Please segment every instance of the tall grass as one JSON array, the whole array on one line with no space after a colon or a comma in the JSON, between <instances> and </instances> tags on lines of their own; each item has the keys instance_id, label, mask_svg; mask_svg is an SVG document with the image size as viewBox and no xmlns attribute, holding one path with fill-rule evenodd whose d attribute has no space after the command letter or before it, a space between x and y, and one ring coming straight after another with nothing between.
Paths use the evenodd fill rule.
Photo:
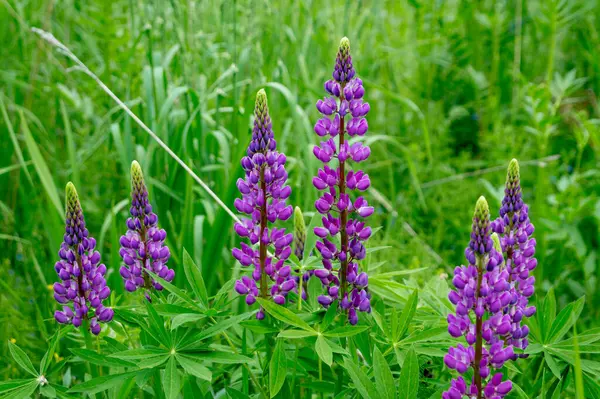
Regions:
<instances>
[{"instance_id":1,"label":"tall grass","mask_svg":"<svg viewBox=\"0 0 600 399\"><path fill-rule=\"evenodd\" d=\"M310 215L317 193L307 188L318 166L310 152L315 139L311 129L317 115L314 105L334 57L333 47L346 34L353 42L353 56L369 94L373 117L369 120L374 161L366 167L375 187L370 199L378 208L375 224L382 224L381 243L393 247L384 255L373 255L382 272L431 266L440 274L461 261L462 243L455 239L467 235L470 202L483 192L499 203L503 173L484 173L514 157L523 161L524 194L532 205L541 257L536 276L541 287L556 286L561 303L587 292L589 304L600 299L597 280L582 285L582 278L599 274L598 266L580 267L600 248L598 97L600 89L599 3L580 1L367 1L323 2L296 0L289 2L121 0L110 2L0 0L1 40L0 143L0 233L2 301L14 301L17 311L31 315L42 329L48 326L50 292L39 287L54 280L53 265L61 235L62 193L55 189L68 180L78 181L90 229L96 234L114 284L118 287L118 239L125 226L128 192L127 170L132 159L138 159L149 177L148 186L176 258L185 247L201 266L210 296L236 271L231 260L234 184L241 173L238 162L248 141L254 94L259 87L267 88L278 144L288 154L293 203ZM50 32L73 51L122 102L117 104L67 58L30 33L33 25ZM16 313L1 308L0 340L38 333L28 327L8 322ZM583 319L586 325L597 325L598 306ZM177 269L177 285L185 286L184 273ZM526 163L550 156L552 161ZM121 301L119 288L112 300ZM581 139L583 125L589 139Z\"/></svg>"}]
</instances>

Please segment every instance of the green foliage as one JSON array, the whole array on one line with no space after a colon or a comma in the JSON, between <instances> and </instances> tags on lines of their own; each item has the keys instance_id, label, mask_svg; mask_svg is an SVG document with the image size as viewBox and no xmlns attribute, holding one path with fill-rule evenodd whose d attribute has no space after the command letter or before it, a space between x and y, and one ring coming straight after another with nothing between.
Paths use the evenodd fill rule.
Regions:
<instances>
[{"instance_id":1,"label":"green foliage","mask_svg":"<svg viewBox=\"0 0 600 399\"><path fill-rule=\"evenodd\" d=\"M497 215L509 159L518 158L523 197L529 205L537 243L536 295L537 315L528 321L531 332L528 356L502 370L516 383L511 397L600 398L598 351L600 343L600 248L600 120L599 3L573 0L418 2L278 2L92 1L8 0L0 3L2 53L0 107L0 317L0 395L4 397L183 397L439 397L451 378L441 359L449 346L457 343L446 332L448 281L454 265L464 263L463 250L468 241L473 200L485 194L492 219ZM331 72L339 38L347 35L352 42L353 62L364 82L371 108L367 141L373 152L365 166L374 187L364 194L377 210L369 222L375 233L361 267L368 271L374 311L356 326L349 326L333 311L324 311L316 301L322 287L315 277L304 284L308 300L293 296L287 308L260 301L268 316L261 323L253 318L256 312L233 294L233 282L243 272L229 254L236 242L232 217L90 79L28 29L34 26L50 31L67 46L231 208L237 194L235 185L249 136L256 91L264 87L279 148L287 154L297 230L307 222L302 258L290 257L299 274L319 267L313 230L322 217L314 212L316 193L309 184L318 167L310 150L317 141L312 129L317 116L314 104ZM56 327L51 285L57 279L53 267L62 235L65 197L59 189L72 180L80 193L88 227L108 268L115 319L88 347L78 330ZM146 304L141 296L125 294L119 272L119 237L125 230L130 198L129 167L137 158L156 211L167 234L177 278L171 284L153 276L166 288Z\"/></svg>"}]
</instances>

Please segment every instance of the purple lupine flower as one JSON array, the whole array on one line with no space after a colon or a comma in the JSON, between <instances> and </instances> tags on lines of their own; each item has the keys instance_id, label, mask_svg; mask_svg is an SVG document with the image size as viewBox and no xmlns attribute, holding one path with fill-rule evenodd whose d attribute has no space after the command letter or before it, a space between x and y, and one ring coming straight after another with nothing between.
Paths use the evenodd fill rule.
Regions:
<instances>
[{"instance_id":1,"label":"purple lupine flower","mask_svg":"<svg viewBox=\"0 0 600 399\"><path fill-rule=\"evenodd\" d=\"M246 304L251 305L256 301L256 297L271 298L276 304L284 305L286 297L290 291L296 290L296 282L289 266L284 264L291 254L292 234L286 234L285 229L269 228L268 224L289 219L293 209L291 205L286 205L286 199L291 195L291 188L286 183L288 174L285 169L286 156L276 151L276 143L268 110L267 97L265 91L261 89L257 94L255 107L252 139L247 150L247 155L241 161L246 177L237 181L237 186L243 197L235 200L234 205L238 211L251 216L234 225L234 230L239 236L248 238L252 246L259 245L256 249L242 242L240 248L234 248L231 253L244 267L253 266L252 278L245 276L235 282L235 290L241 295L246 295ZM276 249L273 256L268 253L267 249L270 244ZM262 309L257 313L257 319L263 319L265 315Z\"/></svg>"},{"instance_id":2,"label":"purple lupine flower","mask_svg":"<svg viewBox=\"0 0 600 399\"><path fill-rule=\"evenodd\" d=\"M370 295L367 290L368 280L367 274L359 271L358 262L366 257L365 241L371 236L371 228L355 217L365 218L373 214L373 207L369 206L366 199L360 195L353 201L348 192L356 190L365 191L370 185L369 176L360 170L355 171L350 169L350 161L358 163L367 159L370 154L370 148L359 141L349 145L347 136L364 136L368 127L365 116L370 110L369 104L363 101L364 89L361 80L355 76L355 70L352 63L349 40L344 37L341 41L338 52L332 80L326 81L325 86L328 96L317 102L316 107L323 116L316 124L314 129L317 135L326 139L320 145L314 147L313 152L316 157L325 164L313 179L313 185L323 192L315 204L317 211L323 215L322 224L313 230L320 239L315 246L321 255L324 268L315 271L315 275L320 278L327 292L318 298L320 304L326 308L338 298L341 308L346 310L350 324L356 324L358 320L357 311L370 312ZM332 238L340 234L340 246L335 245ZM328 164L335 159L336 165L331 168Z\"/></svg>"},{"instance_id":3,"label":"purple lupine flower","mask_svg":"<svg viewBox=\"0 0 600 399\"><path fill-rule=\"evenodd\" d=\"M93 334L98 335L101 329L99 322L108 322L112 320L114 313L112 309L104 306L102 302L110 295L111 290L106 284L105 275L107 270L105 265L100 263L100 253L95 251L96 240L90 236L86 227L83 213L76 189L70 181L66 187L66 226L64 240L59 251L60 260L55 264L55 269L61 281L54 284L54 297L59 303L64 305L62 311L56 311L54 317L60 324L72 324L76 327L81 326L84 320L89 320L89 329Z\"/></svg>"},{"instance_id":4,"label":"purple lupine flower","mask_svg":"<svg viewBox=\"0 0 600 399\"><path fill-rule=\"evenodd\" d=\"M137 161L133 161L131 166L132 200L129 217L126 222L128 230L120 239L121 247L119 253L125 264L119 269L127 291L133 292L140 288L145 289L146 300L151 301L149 290L153 288L157 290L162 290L163 286L146 272L151 271L169 283L173 280L175 272L166 265L171 255L169 249L165 244L166 231L158 227L158 217L153 211L148 199L148 192L140 165Z\"/></svg>"},{"instance_id":5,"label":"purple lupine flower","mask_svg":"<svg viewBox=\"0 0 600 399\"><path fill-rule=\"evenodd\" d=\"M536 311L535 306L529 306L528 302L534 291L535 276L529 275L537 265L535 255L536 240L532 237L534 227L529 218L527 205L523 202L521 193L519 165L517 160L513 159L509 164L505 188L505 194L500 211L500 217L492 223L492 229L500 236L500 243L506 259L506 268L509 274L511 300L506 313L511 319L510 331L504 337L516 348L525 349L528 345L528 338L529 328L521 323L524 317L531 317ZM523 353L520 357L527 357ZM515 354L515 359L519 356Z\"/></svg>"},{"instance_id":6,"label":"purple lupine flower","mask_svg":"<svg viewBox=\"0 0 600 399\"><path fill-rule=\"evenodd\" d=\"M449 292L449 299L455 306L455 314L448 314L448 332L454 337L464 336L468 346L459 345L450 348L444 359L446 366L463 374L471 367L473 371L473 380L468 388L462 377L453 380L450 389L442 394L443 399L462 398L465 394L470 398L502 398L509 392L512 386L510 380L503 382L501 373L491 377L492 368L498 369L514 356L513 346L509 342L505 342L505 337L511 328L511 317L505 312L511 300L509 273L503 265L502 253L495 247L491 232L489 207L484 197L480 197L475 208L470 242L464 253L470 265L455 267L453 284L456 289ZM471 319L474 314L475 324Z\"/></svg>"}]
</instances>

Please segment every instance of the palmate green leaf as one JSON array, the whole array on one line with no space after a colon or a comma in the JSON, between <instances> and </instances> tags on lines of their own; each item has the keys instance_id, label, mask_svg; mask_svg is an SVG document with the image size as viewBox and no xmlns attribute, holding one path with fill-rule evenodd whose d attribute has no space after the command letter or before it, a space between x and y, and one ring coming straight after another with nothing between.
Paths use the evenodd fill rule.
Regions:
<instances>
[{"instance_id":1,"label":"palmate green leaf","mask_svg":"<svg viewBox=\"0 0 600 399\"><path fill-rule=\"evenodd\" d=\"M122 359L103 355L96 352L92 350L81 348L68 348L72 353L83 360L97 365L111 367L134 367L137 365L135 363Z\"/></svg>"},{"instance_id":2,"label":"palmate green leaf","mask_svg":"<svg viewBox=\"0 0 600 399\"><path fill-rule=\"evenodd\" d=\"M370 399L377 399L378 397L375 387L366 374L361 370L359 366L354 363L349 357L345 357L343 366L347 371L356 389L363 398Z\"/></svg>"},{"instance_id":3,"label":"palmate green leaf","mask_svg":"<svg viewBox=\"0 0 600 399\"><path fill-rule=\"evenodd\" d=\"M446 336L447 334L447 327L435 327L437 328L432 328L424 330L417 331L413 333L403 340L399 341L400 344L406 344L415 343L419 342L432 340L437 337L441 335Z\"/></svg>"},{"instance_id":4,"label":"palmate green leaf","mask_svg":"<svg viewBox=\"0 0 600 399\"><path fill-rule=\"evenodd\" d=\"M539 318L540 322L539 325L541 337L542 342L547 342L547 337L552 325L552 324L556 317L556 302L553 287L548 292L543 302L542 303L541 310L539 313Z\"/></svg>"},{"instance_id":5,"label":"palmate green leaf","mask_svg":"<svg viewBox=\"0 0 600 399\"><path fill-rule=\"evenodd\" d=\"M74 386L67 392L72 393L85 393L90 395L112 388L125 381L136 376L141 371L133 371L122 373L109 375L98 377Z\"/></svg>"},{"instance_id":6,"label":"palmate green leaf","mask_svg":"<svg viewBox=\"0 0 600 399\"><path fill-rule=\"evenodd\" d=\"M321 323L321 331L326 331L327 329L331 324L335 318L337 314L338 308L338 300L335 300L327 309Z\"/></svg>"},{"instance_id":7,"label":"palmate green leaf","mask_svg":"<svg viewBox=\"0 0 600 399\"><path fill-rule=\"evenodd\" d=\"M292 312L288 309L271 301L267 300L263 298L257 298L260 305L273 317L287 324L309 331L316 331L303 320L299 318L296 314Z\"/></svg>"},{"instance_id":8,"label":"palmate green leaf","mask_svg":"<svg viewBox=\"0 0 600 399\"><path fill-rule=\"evenodd\" d=\"M284 330L279 333L277 337L279 338L296 339L304 338L312 336L317 336L318 332L316 331L298 330Z\"/></svg>"},{"instance_id":9,"label":"palmate green leaf","mask_svg":"<svg viewBox=\"0 0 600 399\"><path fill-rule=\"evenodd\" d=\"M148 274L162 285L163 287L176 296L176 297L192 306L192 307L200 311L204 310L198 305L198 303L191 298L186 292L180 289L171 283L168 282L161 278L153 272L148 271Z\"/></svg>"},{"instance_id":10,"label":"palmate green leaf","mask_svg":"<svg viewBox=\"0 0 600 399\"><path fill-rule=\"evenodd\" d=\"M512 391L517 397L521 399L530 399L529 397L523 389L513 381L512 388L513 386Z\"/></svg>"},{"instance_id":11,"label":"palmate green leaf","mask_svg":"<svg viewBox=\"0 0 600 399\"><path fill-rule=\"evenodd\" d=\"M213 336L221 333L235 325L239 324L241 321L246 319L256 312L248 312L243 314L231 317L224 318L208 328L203 330L197 334L188 337L180 342L177 346L177 350L188 350L198 346L204 340Z\"/></svg>"},{"instance_id":12,"label":"palmate green leaf","mask_svg":"<svg viewBox=\"0 0 600 399\"><path fill-rule=\"evenodd\" d=\"M385 358L378 347L375 347L373 357L373 368L377 390L380 398L394 399L396 395L396 391L393 377L389 366Z\"/></svg>"},{"instance_id":13,"label":"palmate green leaf","mask_svg":"<svg viewBox=\"0 0 600 399\"><path fill-rule=\"evenodd\" d=\"M218 351L212 351L210 352L203 352L185 353L185 355L192 358L196 358L200 361L210 362L222 364L233 364L250 363L254 360L246 356L235 353Z\"/></svg>"},{"instance_id":14,"label":"palmate green leaf","mask_svg":"<svg viewBox=\"0 0 600 399\"><path fill-rule=\"evenodd\" d=\"M278 339L269 364L269 387L270 397L273 398L280 390L284 384L287 372L287 360L284 348L283 340Z\"/></svg>"},{"instance_id":15,"label":"palmate green leaf","mask_svg":"<svg viewBox=\"0 0 600 399\"><path fill-rule=\"evenodd\" d=\"M325 338L321 335L319 335L316 340L315 347L316 352L321 360L326 364L331 367L333 360L333 354L332 349Z\"/></svg>"},{"instance_id":16,"label":"palmate green leaf","mask_svg":"<svg viewBox=\"0 0 600 399\"><path fill-rule=\"evenodd\" d=\"M39 385L38 379L28 380L31 381L7 392L6 395L2 396L2 399L18 399L27 398L32 395Z\"/></svg>"},{"instance_id":17,"label":"palmate green leaf","mask_svg":"<svg viewBox=\"0 0 600 399\"><path fill-rule=\"evenodd\" d=\"M551 327L547 335L546 343L553 343L559 341L568 332L578 319L583 309L585 302L585 296L569 304L561 311L553 322Z\"/></svg>"},{"instance_id":18,"label":"palmate green leaf","mask_svg":"<svg viewBox=\"0 0 600 399\"><path fill-rule=\"evenodd\" d=\"M45 374L52 361L58 342L59 338L71 330L72 326L69 326L65 328L59 328L53 335L50 340L49 344L48 349L45 353L40 363L40 374Z\"/></svg>"},{"instance_id":19,"label":"palmate green leaf","mask_svg":"<svg viewBox=\"0 0 600 399\"><path fill-rule=\"evenodd\" d=\"M179 314L175 316L172 320L171 325L171 330L174 330L181 326L181 325L192 322L196 322L203 319L207 317L207 316L202 314L196 313L187 313L183 314Z\"/></svg>"},{"instance_id":20,"label":"palmate green leaf","mask_svg":"<svg viewBox=\"0 0 600 399\"><path fill-rule=\"evenodd\" d=\"M26 379L19 379L4 381L0 382L0 394L6 393L6 392L20 388L21 388L29 384L33 381L37 381L37 379L33 379L30 378Z\"/></svg>"},{"instance_id":21,"label":"palmate green leaf","mask_svg":"<svg viewBox=\"0 0 600 399\"><path fill-rule=\"evenodd\" d=\"M38 375L31 361L25 352L16 345L9 341L8 342L8 346L12 357L18 364L22 369L26 371L30 374L37 377Z\"/></svg>"},{"instance_id":22,"label":"palmate green leaf","mask_svg":"<svg viewBox=\"0 0 600 399\"><path fill-rule=\"evenodd\" d=\"M240 323L240 325L248 329L253 332L261 334L276 333L280 331L278 328L272 327L267 325L261 321L255 319L253 320L247 320Z\"/></svg>"},{"instance_id":23,"label":"palmate green leaf","mask_svg":"<svg viewBox=\"0 0 600 399\"><path fill-rule=\"evenodd\" d=\"M561 378L561 372L559 367L555 359L546 351L544 351L544 359L546 363L556 378L560 380Z\"/></svg>"},{"instance_id":24,"label":"palmate green leaf","mask_svg":"<svg viewBox=\"0 0 600 399\"><path fill-rule=\"evenodd\" d=\"M190 284L194 292L199 299L204 307L208 307L208 296L207 291L201 272L200 268L196 265L191 257L185 248L183 250L183 259L184 271L188 281Z\"/></svg>"},{"instance_id":25,"label":"palmate green leaf","mask_svg":"<svg viewBox=\"0 0 600 399\"><path fill-rule=\"evenodd\" d=\"M370 326L364 325L359 326L345 325L347 326L342 326L329 331L324 332L323 335L330 337L339 337L337 338L345 337L349 337L354 336L363 332L371 328Z\"/></svg>"},{"instance_id":26,"label":"palmate green leaf","mask_svg":"<svg viewBox=\"0 0 600 399\"><path fill-rule=\"evenodd\" d=\"M202 360L198 358L191 356L183 354L177 353L175 356L178 362L183 368L187 373L199 378L210 382L212 379L212 372L208 368L201 364Z\"/></svg>"},{"instance_id":27,"label":"palmate green leaf","mask_svg":"<svg viewBox=\"0 0 600 399\"><path fill-rule=\"evenodd\" d=\"M166 330L163 318L160 316L158 314L151 303L146 302L146 307L148 314L148 324L153 333L152 335L159 338L159 342L166 347L171 347L171 336Z\"/></svg>"},{"instance_id":28,"label":"palmate green leaf","mask_svg":"<svg viewBox=\"0 0 600 399\"><path fill-rule=\"evenodd\" d=\"M406 304L399 317L394 317L392 322L393 330L393 341L396 342L400 340L404 335L408 329L409 325L413 318L417 308L418 300L418 290L414 290L412 294L408 298Z\"/></svg>"},{"instance_id":29,"label":"palmate green leaf","mask_svg":"<svg viewBox=\"0 0 600 399\"><path fill-rule=\"evenodd\" d=\"M181 387L181 383L179 374L177 370L177 366L176 361L174 356L171 356L166 366L165 371L163 377L163 390L167 399L175 399L178 395Z\"/></svg>"},{"instance_id":30,"label":"palmate green leaf","mask_svg":"<svg viewBox=\"0 0 600 399\"><path fill-rule=\"evenodd\" d=\"M399 395L399 399L412 399L417 397L419 385L419 365L417 356L413 348L411 348L405 360L400 374L398 391Z\"/></svg>"},{"instance_id":31,"label":"palmate green leaf","mask_svg":"<svg viewBox=\"0 0 600 399\"><path fill-rule=\"evenodd\" d=\"M142 349L136 349L115 353L108 356L110 357L124 360L126 361L135 363L136 366L140 368L149 368L156 367L163 364L169 357L170 353L164 349L152 348L144 348Z\"/></svg>"}]
</instances>

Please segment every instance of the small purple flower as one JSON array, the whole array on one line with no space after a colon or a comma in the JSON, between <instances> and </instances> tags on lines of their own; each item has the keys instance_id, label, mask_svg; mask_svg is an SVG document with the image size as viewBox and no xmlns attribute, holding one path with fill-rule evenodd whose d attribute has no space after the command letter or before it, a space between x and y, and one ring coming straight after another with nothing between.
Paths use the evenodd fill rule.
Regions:
<instances>
[{"instance_id":1,"label":"small purple flower","mask_svg":"<svg viewBox=\"0 0 600 399\"><path fill-rule=\"evenodd\" d=\"M166 265L171 255L169 249L164 243L166 236L166 231L158 227L158 217L153 211L148 199L148 193L141 168L137 161L133 161L131 166L132 200L130 211L131 216L127 221L127 233L120 238L121 247L119 252L124 264L120 269L120 273L124 281L125 289L130 292L134 292L139 288L146 289L145 296L147 300L151 300L149 289L163 290L163 286L146 272L151 271L169 283L173 280L175 272Z\"/></svg>"},{"instance_id":2,"label":"small purple flower","mask_svg":"<svg viewBox=\"0 0 600 399\"><path fill-rule=\"evenodd\" d=\"M535 254L536 240L532 237L534 227L529 218L527 205L523 203L520 182L520 174L518 161L514 158L509 164L505 188L505 193L500 210L500 217L492 223L492 229L499 235L501 247L506 259L506 269L509 274L508 280L509 284L510 302L506 311L510 325L509 330L505 335L506 340L517 348L524 349L528 346L528 338L529 328L521 323L524 317L531 317L536 311L535 306L529 306L529 298L533 295L535 279L531 274L537 265ZM515 354L513 358L515 359L519 356ZM520 357L527 357L523 353Z\"/></svg>"},{"instance_id":3,"label":"small purple flower","mask_svg":"<svg viewBox=\"0 0 600 399\"><path fill-rule=\"evenodd\" d=\"M445 399L461 398L465 396L481 398L484 393L486 398L502 398L509 392L512 386L510 381L502 382L502 374L496 374L490 380L491 368L501 369L506 361L514 357L513 346L504 339L511 328L511 316L505 313L511 301L509 275L500 250L494 243L491 232L489 207L484 197L480 197L476 204L469 246L465 249L465 256L468 261L468 266L459 266L455 268L453 282L455 289L449 292L449 299L455 307L455 314L448 314L448 333L455 338L464 336L468 346L458 345L449 349L444 361L447 367L455 370L462 374L466 373L469 369L473 369L473 380L468 388L462 377L453 380L450 388L441 396Z\"/></svg>"},{"instance_id":4,"label":"small purple flower","mask_svg":"<svg viewBox=\"0 0 600 399\"><path fill-rule=\"evenodd\" d=\"M76 327L80 327L84 320L89 320L89 329L95 335L99 335L101 328L99 322L108 322L112 320L114 313L112 309L104 306L102 302L110 295L111 291L106 284L105 275L107 270L105 265L100 263L100 253L95 250L96 240L89 236L77 192L73 184L69 182L66 187L66 226L64 240L59 251L60 260L55 264L55 269L61 281L54 284L54 297L63 307L63 311L55 311L55 319L62 324L72 324Z\"/></svg>"},{"instance_id":5,"label":"small purple flower","mask_svg":"<svg viewBox=\"0 0 600 399\"><path fill-rule=\"evenodd\" d=\"M370 109L369 104L363 101L364 90L361 79L355 77L355 71L350 54L350 46L348 38L343 38L340 44L332 79L325 83L325 89L329 96L317 102L317 109L323 116L316 124L314 129L317 135L326 139L313 149L314 156L325 164L313 179L313 186L324 192L315 203L315 208L323 215L322 226L318 226L313 230L319 239L316 246L322 258L324 269L315 270L314 275L319 278L327 291L317 299L324 308L330 306L335 300L339 300L339 306L347 312L348 319L351 324L356 324L358 320L357 312L371 312L370 295L368 291L368 277L366 273L360 273L358 261L362 260L367 255L364 243L370 237L372 230L360 218L365 218L371 215L374 210L362 196L353 201L348 193L353 190L364 191L370 186L369 176L362 171L346 170L351 162L358 163L367 159L371 152L369 147L358 141L349 146L346 136L363 136L369 127L365 118ZM339 234L340 247L336 245L333 238ZM335 160L336 164L335 169L327 164Z\"/></svg>"},{"instance_id":6,"label":"small purple flower","mask_svg":"<svg viewBox=\"0 0 600 399\"><path fill-rule=\"evenodd\" d=\"M269 228L268 224L278 220L285 221L291 217L293 209L291 205L286 205L286 201L291 193L291 188L286 184L288 175L285 169L286 156L276 151L276 143L268 110L267 97L265 91L261 89L257 94L252 139L247 150L247 155L241 161L246 177L237 181L237 187L243 197L235 200L234 205L239 212L251 216L234 225L235 232L241 237L247 238L254 247L241 242L241 248L233 248L232 255L245 267L253 266L252 278L245 276L236 282L235 289L240 295L246 295L246 302L250 305L255 302L257 296L264 298L270 297L275 303L283 305L289 292L296 290L297 280L291 273L290 267L284 264L291 254L292 234L286 234L285 229ZM274 256L269 255L267 249L271 244L275 248ZM303 246L303 240L300 236L296 244L296 249ZM257 313L257 319L263 319L265 315L262 309Z\"/></svg>"}]
</instances>

